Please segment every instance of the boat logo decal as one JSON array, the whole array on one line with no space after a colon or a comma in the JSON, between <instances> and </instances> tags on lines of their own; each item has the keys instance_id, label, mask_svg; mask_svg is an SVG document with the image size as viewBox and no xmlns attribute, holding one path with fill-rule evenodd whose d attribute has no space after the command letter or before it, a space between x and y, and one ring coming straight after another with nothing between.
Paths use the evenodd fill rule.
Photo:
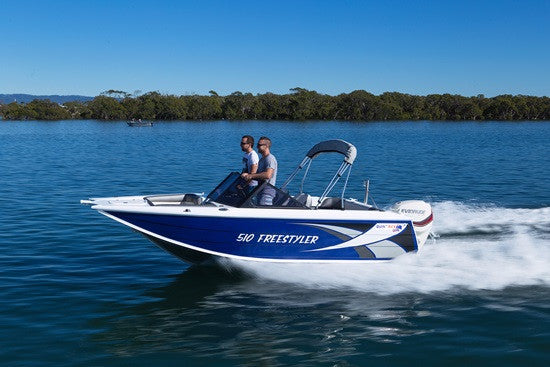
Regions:
<instances>
[{"instance_id":1,"label":"boat logo decal","mask_svg":"<svg viewBox=\"0 0 550 367\"><path fill-rule=\"evenodd\" d=\"M356 231L348 228L329 225L310 223L303 223L301 224L317 228L330 233L338 231L341 235L334 235L343 240L342 235L346 235L348 239L339 244L322 248L309 250L307 251L321 251L345 248L361 246L366 246L370 249L369 245L375 244L384 241L386 245L384 246L394 246L399 247L398 245L386 240L404 231L407 227L408 223L377 223L365 232Z\"/></svg>"},{"instance_id":2,"label":"boat logo decal","mask_svg":"<svg viewBox=\"0 0 550 367\"><path fill-rule=\"evenodd\" d=\"M375 228L380 229L384 229L391 230L393 233L402 231L404 229L402 224L377 224L375 227Z\"/></svg>"}]
</instances>

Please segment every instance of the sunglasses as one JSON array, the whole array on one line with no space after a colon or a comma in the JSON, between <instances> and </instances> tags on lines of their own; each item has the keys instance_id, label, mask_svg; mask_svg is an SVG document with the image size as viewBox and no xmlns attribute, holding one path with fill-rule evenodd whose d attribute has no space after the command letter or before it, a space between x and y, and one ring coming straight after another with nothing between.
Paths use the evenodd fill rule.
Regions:
<instances>
[{"instance_id":1,"label":"sunglasses","mask_svg":"<svg viewBox=\"0 0 550 367\"><path fill-rule=\"evenodd\" d=\"M257 147L264 146L268 145L264 143L265 144L257 144Z\"/></svg>"},{"instance_id":2,"label":"sunglasses","mask_svg":"<svg viewBox=\"0 0 550 367\"><path fill-rule=\"evenodd\" d=\"M245 142L241 142L240 145L244 145L249 144L251 143Z\"/></svg>"}]
</instances>

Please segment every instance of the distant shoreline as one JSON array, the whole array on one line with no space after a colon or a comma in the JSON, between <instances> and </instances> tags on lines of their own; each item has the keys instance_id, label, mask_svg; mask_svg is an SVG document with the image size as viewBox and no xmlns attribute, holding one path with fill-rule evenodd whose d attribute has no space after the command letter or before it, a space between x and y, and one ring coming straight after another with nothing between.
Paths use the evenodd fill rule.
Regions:
<instances>
[{"instance_id":1,"label":"distant shoreline","mask_svg":"<svg viewBox=\"0 0 550 367\"><path fill-rule=\"evenodd\" d=\"M550 98L519 95L504 95L488 98L482 95L471 97L447 94L437 94L422 96L391 92L376 95L360 90L335 96L326 95L301 88L293 88L289 94L256 94L236 92L222 97L212 90L209 95L163 95L157 92L151 92L138 96L132 96L124 92L111 90L93 98L80 96L80 100L57 102L46 99L35 99L27 103L15 102L0 105L0 116L4 120L87 120L92 119L109 121L139 119L151 121L244 120L309 121L527 121L537 121L550 120Z\"/></svg>"}]
</instances>

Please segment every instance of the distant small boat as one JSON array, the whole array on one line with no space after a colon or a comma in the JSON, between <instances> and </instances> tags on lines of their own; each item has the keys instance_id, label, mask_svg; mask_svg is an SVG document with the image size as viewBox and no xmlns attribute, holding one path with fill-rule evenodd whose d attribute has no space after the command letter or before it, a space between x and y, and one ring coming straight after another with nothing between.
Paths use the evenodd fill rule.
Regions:
<instances>
[{"instance_id":1,"label":"distant small boat","mask_svg":"<svg viewBox=\"0 0 550 367\"><path fill-rule=\"evenodd\" d=\"M128 121L127 124L131 127L146 127L153 126L153 123L150 121Z\"/></svg>"}]
</instances>

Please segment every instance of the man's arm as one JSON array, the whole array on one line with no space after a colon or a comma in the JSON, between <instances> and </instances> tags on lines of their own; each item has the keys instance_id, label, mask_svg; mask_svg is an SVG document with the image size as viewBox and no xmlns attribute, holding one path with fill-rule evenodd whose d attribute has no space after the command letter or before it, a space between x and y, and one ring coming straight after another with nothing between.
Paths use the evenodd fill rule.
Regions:
<instances>
[{"instance_id":1,"label":"man's arm","mask_svg":"<svg viewBox=\"0 0 550 367\"><path fill-rule=\"evenodd\" d=\"M245 173L241 175L244 179L249 180L268 180L273 176L274 170L273 168L266 168L268 169L264 172L258 173L248 173L250 174Z\"/></svg>"},{"instance_id":2,"label":"man's arm","mask_svg":"<svg viewBox=\"0 0 550 367\"><path fill-rule=\"evenodd\" d=\"M258 164L252 164L250 170L251 168L251 172L249 173L256 173L258 168ZM241 173L241 175L244 179L245 178L244 174L248 174L246 167L245 169L244 167Z\"/></svg>"}]
</instances>

